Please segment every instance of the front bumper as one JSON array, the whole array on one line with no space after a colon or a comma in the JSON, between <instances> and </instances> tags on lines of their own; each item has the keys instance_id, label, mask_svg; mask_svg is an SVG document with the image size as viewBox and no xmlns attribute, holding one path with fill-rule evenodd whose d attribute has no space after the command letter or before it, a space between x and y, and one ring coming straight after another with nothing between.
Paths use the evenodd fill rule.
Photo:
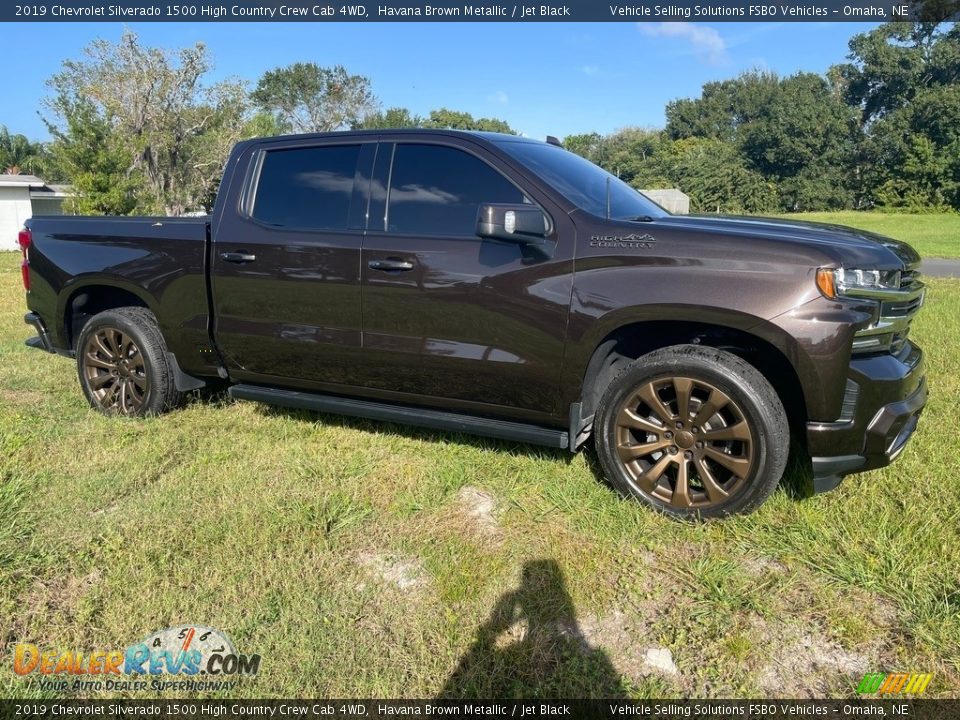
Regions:
<instances>
[{"instance_id":1,"label":"front bumper","mask_svg":"<svg viewBox=\"0 0 960 720\"><path fill-rule=\"evenodd\" d=\"M807 443L812 462L814 491L821 492L835 488L846 474L874 469L888 465L901 453L916 428L928 394L922 351L908 341L897 355L878 355L852 359L849 377L856 386L855 408L848 420L829 423L807 423Z\"/></svg>"}]
</instances>

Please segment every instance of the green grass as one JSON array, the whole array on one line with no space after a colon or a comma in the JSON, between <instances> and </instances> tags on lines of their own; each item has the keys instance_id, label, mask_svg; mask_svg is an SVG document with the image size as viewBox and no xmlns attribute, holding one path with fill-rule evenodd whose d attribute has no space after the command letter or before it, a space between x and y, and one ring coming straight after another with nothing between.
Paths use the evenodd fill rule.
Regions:
<instances>
[{"instance_id":1,"label":"green grass","mask_svg":"<svg viewBox=\"0 0 960 720\"><path fill-rule=\"evenodd\" d=\"M874 232L909 243L924 257L960 258L960 214L954 213L909 214L854 211L822 212L798 213L781 216L788 219L805 220L845 225Z\"/></svg>"},{"instance_id":2,"label":"green grass","mask_svg":"<svg viewBox=\"0 0 960 720\"><path fill-rule=\"evenodd\" d=\"M11 654L18 641L61 650L122 649L158 629L186 623L214 626L228 633L241 652L262 654L260 674L236 687L237 696L429 697L438 695L712 697L816 694L851 696L864 671L922 671L935 673L928 695L960 696L960 445L955 412L960 389L960 283L931 280L928 304L916 321L914 336L927 350L932 397L916 438L893 467L849 478L833 493L804 499L781 489L755 515L697 526L670 521L618 497L598 479L590 456L231 402L223 397L194 398L184 409L157 419L126 421L101 417L85 407L71 362L24 347L23 300L16 257L0 261L0 620L3 636L0 689L5 696L44 696L36 683L13 675ZM650 648L670 649L678 674L647 673L643 659ZM476 498L493 500L492 515L473 514Z\"/></svg>"}]
</instances>

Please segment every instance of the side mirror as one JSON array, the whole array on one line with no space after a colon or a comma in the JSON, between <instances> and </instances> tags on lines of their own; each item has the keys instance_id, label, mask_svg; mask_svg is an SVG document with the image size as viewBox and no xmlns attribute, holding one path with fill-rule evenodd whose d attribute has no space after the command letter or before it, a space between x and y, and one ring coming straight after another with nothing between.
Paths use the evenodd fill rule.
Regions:
<instances>
[{"instance_id":1,"label":"side mirror","mask_svg":"<svg viewBox=\"0 0 960 720\"><path fill-rule=\"evenodd\" d=\"M525 244L542 244L550 231L550 221L543 211L536 206L525 204L483 204L479 207L476 234L483 238L491 238Z\"/></svg>"}]
</instances>

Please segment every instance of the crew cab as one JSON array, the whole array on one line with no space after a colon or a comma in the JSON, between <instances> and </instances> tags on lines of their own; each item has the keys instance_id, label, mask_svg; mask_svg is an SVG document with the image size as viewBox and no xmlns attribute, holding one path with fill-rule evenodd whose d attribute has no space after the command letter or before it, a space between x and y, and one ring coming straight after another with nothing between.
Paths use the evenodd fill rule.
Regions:
<instances>
[{"instance_id":1,"label":"crew cab","mask_svg":"<svg viewBox=\"0 0 960 720\"><path fill-rule=\"evenodd\" d=\"M927 395L922 354L908 334L924 295L917 253L899 241L848 228L761 218L671 215L615 176L552 143L505 135L434 130L383 130L266 138L240 142L230 156L210 217L34 217L20 236L32 346L76 359L81 388L94 409L117 415L159 414L176 408L185 393L211 383L228 383L230 396L239 399L477 434L577 451L592 438L605 475L616 489L673 516L702 518L751 511L773 492L783 475L792 439L806 456L815 490L831 489L846 475L887 465L900 453L915 429Z\"/></svg>"}]
</instances>

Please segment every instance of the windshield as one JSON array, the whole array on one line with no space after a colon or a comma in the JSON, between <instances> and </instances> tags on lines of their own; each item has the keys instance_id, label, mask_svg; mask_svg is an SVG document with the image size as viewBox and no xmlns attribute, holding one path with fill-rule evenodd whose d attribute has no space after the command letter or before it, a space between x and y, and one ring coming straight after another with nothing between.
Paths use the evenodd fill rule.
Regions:
<instances>
[{"instance_id":1,"label":"windshield","mask_svg":"<svg viewBox=\"0 0 960 720\"><path fill-rule=\"evenodd\" d=\"M667 216L668 212L626 183L585 159L554 145L526 142L501 142L498 146L534 172L575 205L597 216L607 217L609 208L609 218L621 220L642 219L654 219Z\"/></svg>"}]
</instances>

